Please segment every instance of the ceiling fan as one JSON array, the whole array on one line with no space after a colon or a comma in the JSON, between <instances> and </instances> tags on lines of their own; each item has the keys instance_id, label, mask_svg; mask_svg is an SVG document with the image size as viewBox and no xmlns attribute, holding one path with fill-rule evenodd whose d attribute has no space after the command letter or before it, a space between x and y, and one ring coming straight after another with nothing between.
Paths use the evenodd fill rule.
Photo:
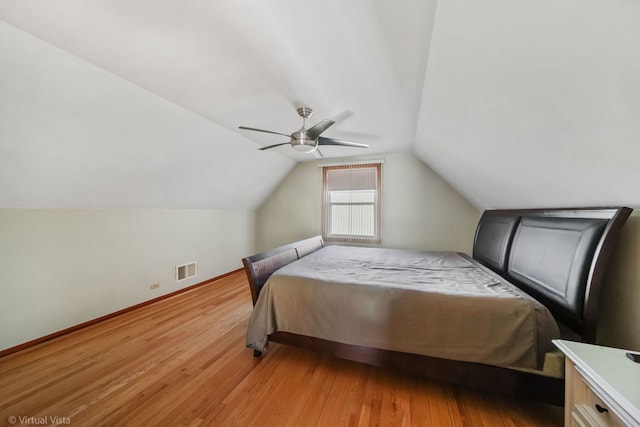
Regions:
<instances>
[{"instance_id":1,"label":"ceiling fan","mask_svg":"<svg viewBox=\"0 0 640 427\"><path fill-rule=\"evenodd\" d=\"M321 121L310 128L305 128L306 119L312 115L313 109L306 107L301 107L296 110L303 120L303 127L289 135L283 133L244 126L240 126L239 129L255 131L280 135L290 138L291 141L258 148L264 150L288 144L296 151L304 153L310 153L314 152L323 157L318 148L319 145L333 145L355 147L366 148L370 145L319 136L336 122L326 119Z\"/></svg>"}]
</instances>

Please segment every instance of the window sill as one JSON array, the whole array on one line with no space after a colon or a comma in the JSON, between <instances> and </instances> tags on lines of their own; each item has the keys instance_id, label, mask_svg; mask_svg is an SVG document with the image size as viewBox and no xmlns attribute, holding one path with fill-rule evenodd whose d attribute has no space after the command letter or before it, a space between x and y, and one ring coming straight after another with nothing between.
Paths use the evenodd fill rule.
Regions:
<instances>
[{"instance_id":1,"label":"window sill","mask_svg":"<svg viewBox=\"0 0 640 427\"><path fill-rule=\"evenodd\" d=\"M323 241L331 243L354 244L380 244L382 240L379 238L374 238L372 239L366 238L350 237L346 236L342 237L342 236L338 237L332 236L323 236Z\"/></svg>"}]
</instances>

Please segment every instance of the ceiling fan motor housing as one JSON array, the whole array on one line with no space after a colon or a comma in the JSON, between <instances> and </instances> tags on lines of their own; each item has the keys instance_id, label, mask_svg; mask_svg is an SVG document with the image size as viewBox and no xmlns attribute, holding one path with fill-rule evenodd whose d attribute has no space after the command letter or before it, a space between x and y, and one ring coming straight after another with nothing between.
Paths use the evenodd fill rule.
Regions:
<instances>
[{"instance_id":1,"label":"ceiling fan motor housing","mask_svg":"<svg viewBox=\"0 0 640 427\"><path fill-rule=\"evenodd\" d=\"M299 152L308 153L312 152L317 149L317 141L307 137L306 130L303 128L291 134L291 145L293 149Z\"/></svg>"}]
</instances>

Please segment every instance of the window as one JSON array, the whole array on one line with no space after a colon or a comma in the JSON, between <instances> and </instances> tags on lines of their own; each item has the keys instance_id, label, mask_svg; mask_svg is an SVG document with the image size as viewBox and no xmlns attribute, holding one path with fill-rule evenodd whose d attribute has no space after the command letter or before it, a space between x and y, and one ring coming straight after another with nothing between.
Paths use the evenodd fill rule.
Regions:
<instances>
[{"instance_id":1,"label":"window","mask_svg":"<svg viewBox=\"0 0 640 427\"><path fill-rule=\"evenodd\" d=\"M323 167L323 238L328 241L334 241L358 243L380 243L380 179L381 165L377 163L340 166L329 166Z\"/></svg>"}]
</instances>

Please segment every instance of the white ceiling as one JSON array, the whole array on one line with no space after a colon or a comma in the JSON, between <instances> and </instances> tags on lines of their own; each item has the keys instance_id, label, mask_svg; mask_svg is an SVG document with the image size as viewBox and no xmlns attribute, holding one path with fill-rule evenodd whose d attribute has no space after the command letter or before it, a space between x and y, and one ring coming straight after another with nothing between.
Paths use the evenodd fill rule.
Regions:
<instances>
[{"instance_id":1,"label":"white ceiling","mask_svg":"<svg viewBox=\"0 0 640 427\"><path fill-rule=\"evenodd\" d=\"M640 4L623 0L506 1L442 0L387 2L380 0L325 1L283 0L264 2L253 0L128 1L104 0L1 0L0 9L0 87L0 207L123 207L256 208L299 161L312 160L314 156L298 154L286 146L263 152L256 148L284 141L280 136L239 130L240 124L289 134L302 124L294 108L307 105L315 110L309 124L324 118L337 120L324 136L369 143L368 155L411 150L477 206L483 208L617 204L640 205L640 193L635 188L640 141ZM358 148L324 147L325 158L365 154Z\"/></svg>"},{"instance_id":2,"label":"white ceiling","mask_svg":"<svg viewBox=\"0 0 640 427\"><path fill-rule=\"evenodd\" d=\"M482 208L594 206L621 205L640 207L640 71L640 2L623 0L540 0L532 1L482 0L442 0L438 2L414 151L471 202Z\"/></svg>"},{"instance_id":3,"label":"white ceiling","mask_svg":"<svg viewBox=\"0 0 640 427\"><path fill-rule=\"evenodd\" d=\"M412 150L427 58L435 1L407 0L402 8L380 0L329 1L319 2L286 0L263 2L254 0L212 1L208 0L166 1L65 0L50 2L35 0L3 0L0 4L0 19L9 25L3 28L2 76L4 135L0 133L5 151L22 158L23 166L6 165L3 179L24 182L10 185L0 197L1 206L257 207L296 162L315 159L313 155L300 155L287 146L260 153L256 148L286 141L281 136L238 130L240 125L290 133L302 126L295 107L308 106L315 110L307 125L328 117L337 123L322 135L370 144L367 154ZM362 154L359 148L323 147L325 158ZM73 165L53 164L47 160L64 154L77 158ZM11 108L11 98L31 109L28 118ZM77 117L91 114L90 124L78 125ZM88 147L82 138L98 139L100 147ZM176 152L192 165L188 170L176 160ZM122 129L111 129L109 115ZM40 124L32 123L34 113L40 115ZM33 93L35 87L46 87L42 94ZM153 132L154 141L139 137ZM25 153L25 144L38 147ZM126 144L127 157L118 154ZM131 109L141 114L133 120Z\"/></svg>"}]
</instances>

